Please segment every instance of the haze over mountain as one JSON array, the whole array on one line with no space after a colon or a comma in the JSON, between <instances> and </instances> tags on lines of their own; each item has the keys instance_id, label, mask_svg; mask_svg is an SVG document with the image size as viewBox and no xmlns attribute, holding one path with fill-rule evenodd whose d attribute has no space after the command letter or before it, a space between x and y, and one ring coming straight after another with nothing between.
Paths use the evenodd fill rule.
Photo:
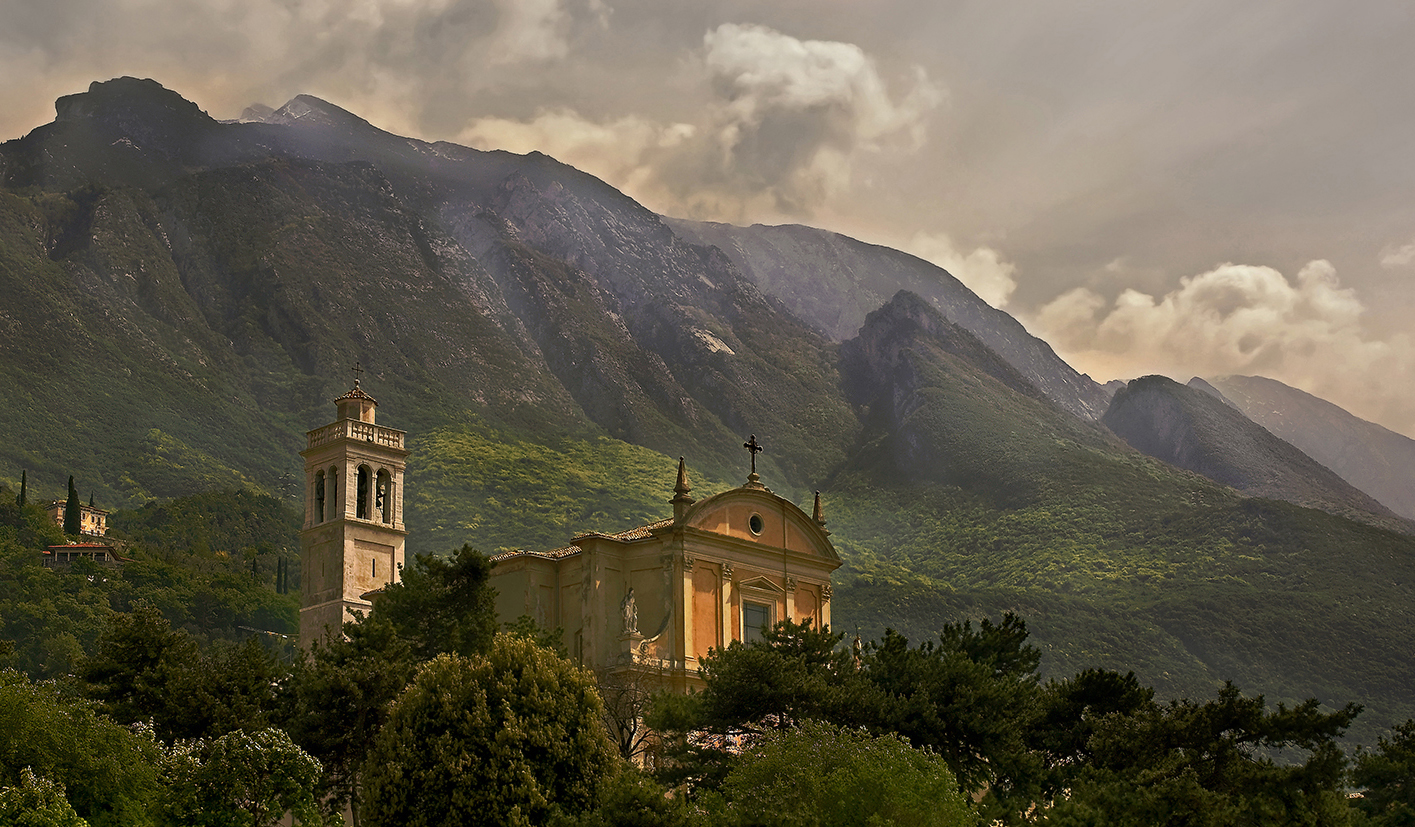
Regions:
<instances>
[{"instance_id":1,"label":"haze over mountain","mask_svg":"<svg viewBox=\"0 0 1415 827\"><path fill-rule=\"evenodd\" d=\"M1289 443L1272 434L1222 397L1176 383L1165 377L1151 376L1133 380L1115 395L1102 421L1109 429L1139 451L1186 470L1193 471L1249 495L1278 499L1379 525L1398 531L1415 531L1415 526L1403 522L1389 509Z\"/></svg>"},{"instance_id":2,"label":"haze over mountain","mask_svg":"<svg viewBox=\"0 0 1415 827\"><path fill-rule=\"evenodd\" d=\"M1090 387L1037 340L917 258L800 228L713 229L667 221L603 182L545 156L482 151L397 137L321 100L303 96L250 122L222 124L155 82L120 78L58 102L58 119L0 147L0 395L8 440L0 446L0 479L13 485L24 468L35 499L56 491L70 473L108 505L221 486L252 484L300 501L299 454L306 430L326 423L357 359L385 424L409 431L408 519L411 551L560 545L575 530L615 530L663 516L678 455L687 457L698 494L741 482L747 433L766 443L762 480L798 503L822 489L832 535L846 560L834 598L837 623L876 635L887 625L927 638L949 620L1016 609L1029 619L1051 675L1096 665L1133 670L1168 694L1202 695L1228 677L1277 701L1309 697L1366 703L1377 727L1415 713L1407 692L1415 677L1405 643L1415 632L1415 538L1287 503L1255 498L1139 454L1086 414ZM848 337L803 306L810 269L828 263L840 270L826 282L840 296L855 282L888 293ZM764 274L763 257L788 249L792 237L807 259ZM699 243L709 231L731 235L741 249ZM926 293L898 290L914 279Z\"/></svg>"},{"instance_id":3,"label":"haze over mountain","mask_svg":"<svg viewBox=\"0 0 1415 827\"><path fill-rule=\"evenodd\" d=\"M1222 376L1207 381L1249 418L1277 436L1295 446L1395 512L1407 518L1415 519L1415 440L1359 418L1331 403L1272 379L1259 376Z\"/></svg>"},{"instance_id":4,"label":"haze over mountain","mask_svg":"<svg viewBox=\"0 0 1415 827\"><path fill-rule=\"evenodd\" d=\"M1011 315L991 307L945 270L912 255L821 230L795 225L738 227L727 224L670 220L670 226L685 237L722 249L740 270L767 292L781 299L795 315L813 324L837 342L856 335L867 314L900 290L907 290L930 301L947 319L968 330L1022 372L1034 385L1067 410L1088 419L1098 419L1105 411L1108 397L1095 382L1060 359L1047 343L1030 335Z\"/></svg>"}]
</instances>

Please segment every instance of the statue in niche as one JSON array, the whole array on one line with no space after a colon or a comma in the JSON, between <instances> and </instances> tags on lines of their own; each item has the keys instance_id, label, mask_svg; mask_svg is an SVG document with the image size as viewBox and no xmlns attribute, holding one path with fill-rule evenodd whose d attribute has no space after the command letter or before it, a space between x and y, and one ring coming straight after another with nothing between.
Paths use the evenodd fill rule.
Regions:
<instances>
[{"instance_id":1,"label":"statue in niche","mask_svg":"<svg viewBox=\"0 0 1415 827\"><path fill-rule=\"evenodd\" d=\"M634 634L638 632L637 625L637 609L634 595L634 591L631 586L625 597L621 602L620 606L623 624L623 634Z\"/></svg>"}]
</instances>

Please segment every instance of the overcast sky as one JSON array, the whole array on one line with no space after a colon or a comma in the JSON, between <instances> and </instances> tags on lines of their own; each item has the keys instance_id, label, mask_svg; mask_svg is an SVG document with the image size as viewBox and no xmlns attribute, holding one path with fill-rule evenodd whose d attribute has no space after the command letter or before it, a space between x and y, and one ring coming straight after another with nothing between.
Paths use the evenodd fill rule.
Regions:
<instances>
[{"instance_id":1,"label":"overcast sky","mask_svg":"<svg viewBox=\"0 0 1415 827\"><path fill-rule=\"evenodd\" d=\"M742 223L803 222L914 252L946 267L1100 381L1158 372L1186 382L1192 375L1264 374L1312 392L1410 436L1415 430L1415 70L1415 5L1404 0L1350 3L1253 0L977 0L753 0L0 0L0 137L17 137L53 118L53 99L117 75L152 77L222 119L257 101L277 107L298 93L316 94L397 133L519 151L539 149L607 180L661 213Z\"/></svg>"}]
</instances>

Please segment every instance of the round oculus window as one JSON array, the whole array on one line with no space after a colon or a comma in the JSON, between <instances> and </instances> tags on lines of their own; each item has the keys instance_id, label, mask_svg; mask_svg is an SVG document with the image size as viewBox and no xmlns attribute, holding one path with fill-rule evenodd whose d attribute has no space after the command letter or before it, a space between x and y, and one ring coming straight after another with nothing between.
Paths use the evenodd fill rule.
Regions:
<instances>
[{"instance_id":1,"label":"round oculus window","mask_svg":"<svg viewBox=\"0 0 1415 827\"><path fill-rule=\"evenodd\" d=\"M760 514L753 513L749 519L749 530L755 535L759 535L763 532L764 524L763 519Z\"/></svg>"}]
</instances>

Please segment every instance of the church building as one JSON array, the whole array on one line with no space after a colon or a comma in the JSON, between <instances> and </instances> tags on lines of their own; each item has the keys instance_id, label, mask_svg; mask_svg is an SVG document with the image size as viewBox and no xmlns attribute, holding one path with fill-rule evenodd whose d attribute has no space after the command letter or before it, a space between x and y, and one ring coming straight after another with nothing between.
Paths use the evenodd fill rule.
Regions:
<instances>
[{"instance_id":1,"label":"church building","mask_svg":"<svg viewBox=\"0 0 1415 827\"><path fill-rule=\"evenodd\" d=\"M670 518L615 534L589 532L573 537L568 546L548 551L514 551L495 556L491 582L497 591L497 619L505 623L529 614L542 628L561 628L571 658L599 672L626 669L653 675L655 682L681 691L703 688L698 665L711 648L723 648L733 640L750 640L782 619L828 626L831 614L831 573L842 564L829 539L818 492L811 516L761 483L755 468L755 454L762 449L754 437L745 446L752 454L752 470L744 485L698 501L692 497L686 465L680 458Z\"/></svg>"},{"instance_id":2,"label":"church building","mask_svg":"<svg viewBox=\"0 0 1415 827\"><path fill-rule=\"evenodd\" d=\"M568 546L548 551L512 551L492 557L498 623L510 623L529 615L542 629L561 629L572 659L599 672L628 670L680 691L702 687L698 665L707 652L736 640L750 640L782 619L828 626L831 618L831 573L842 564L829 538L818 492L811 515L771 491L756 474L756 454L762 450L754 435L744 446L750 453L751 471L743 485L698 501L692 495L685 461L679 461L670 518L615 534L588 532L572 537ZM375 424L376 401L355 380L354 388L336 400L337 420L308 433L305 451L306 508L301 540L302 568L301 647L339 632L355 611L369 612L377 590L399 579L405 553L403 481L407 457L404 432Z\"/></svg>"}]
</instances>

